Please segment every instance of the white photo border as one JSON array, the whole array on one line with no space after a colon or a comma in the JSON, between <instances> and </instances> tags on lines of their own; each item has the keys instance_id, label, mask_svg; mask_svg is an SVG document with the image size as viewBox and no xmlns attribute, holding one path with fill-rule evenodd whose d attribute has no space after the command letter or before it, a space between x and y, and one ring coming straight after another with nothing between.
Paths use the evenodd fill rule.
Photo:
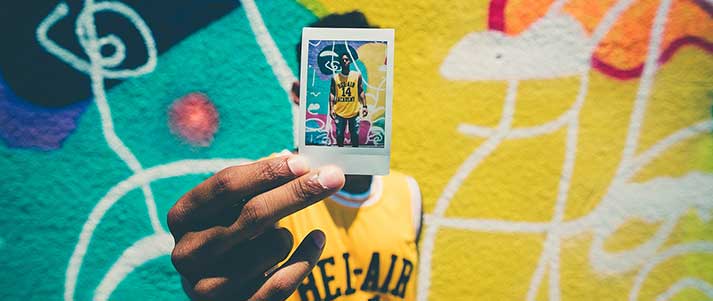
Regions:
<instances>
[{"instance_id":1,"label":"white photo border","mask_svg":"<svg viewBox=\"0 0 713 301\"><path fill-rule=\"evenodd\" d=\"M321 166L331 164L341 167L346 174L365 175L388 175L390 168L390 161L392 122L393 79L394 71L394 29L331 28L317 28L305 27L302 32L301 51L299 123L298 141L299 153L307 158L311 166ZM385 107L384 142L383 148L360 148L344 147L340 148L311 145L306 145L305 122L307 108L306 104L307 84L307 74L310 40L385 41L387 46Z\"/></svg>"}]
</instances>

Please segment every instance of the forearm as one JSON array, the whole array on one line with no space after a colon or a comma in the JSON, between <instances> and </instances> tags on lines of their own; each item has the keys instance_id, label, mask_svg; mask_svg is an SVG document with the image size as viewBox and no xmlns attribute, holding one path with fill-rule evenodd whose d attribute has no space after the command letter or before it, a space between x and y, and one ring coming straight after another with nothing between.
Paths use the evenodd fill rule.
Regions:
<instances>
[{"instance_id":1,"label":"forearm","mask_svg":"<svg viewBox=\"0 0 713 301\"><path fill-rule=\"evenodd\" d=\"M336 96L335 98L334 94L330 94L329 99L329 113L330 115L333 111L333 107L335 102Z\"/></svg>"},{"instance_id":2,"label":"forearm","mask_svg":"<svg viewBox=\"0 0 713 301\"><path fill-rule=\"evenodd\" d=\"M366 100L365 93L363 85L363 81L361 76L360 74L358 81L358 99L362 107L366 107Z\"/></svg>"},{"instance_id":3,"label":"forearm","mask_svg":"<svg viewBox=\"0 0 713 301\"><path fill-rule=\"evenodd\" d=\"M336 95L335 97L336 91L336 84L333 78L330 83L329 105L329 115L332 115L333 111L333 107L336 101Z\"/></svg>"}]
</instances>

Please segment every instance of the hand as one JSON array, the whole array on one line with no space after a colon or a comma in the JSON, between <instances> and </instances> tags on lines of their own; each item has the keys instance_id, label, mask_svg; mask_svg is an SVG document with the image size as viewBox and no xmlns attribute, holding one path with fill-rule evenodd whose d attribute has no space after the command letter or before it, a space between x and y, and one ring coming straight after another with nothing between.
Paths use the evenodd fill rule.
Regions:
<instances>
[{"instance_id":1,"label":"hand","mask_svg":"<svg viewBox=\"0 0 713 301\"><path fill-rule=\"evenodd\" d=\"M368 111L366 106L365 105L362 109L362 117L366 117L368 115Z\"/></svg>"},{"instance_id":2,"label":"hand","mask_svg":"<svg viewBox=\"0 0 713 301\"><path fill-rule=\"evenodd\" d=\"M222 170L204 181L180 198L168 212L168 224L176 243L171 258L176 270L182 275L185 289L193 299L208 300L285 300L310 272L321 254L325 241L324 233L318 230L312 231L301 242L287 262L269 275L264 275L267 271L286 258L294 244L292 234L284 228L275 229L274 224L282 218L321 200L339 190L345 183L343 172L338 167L330 166L311 171L303 157L291 155L259 161L251 164L230 167Z\"/></svg>"}]
</instances>

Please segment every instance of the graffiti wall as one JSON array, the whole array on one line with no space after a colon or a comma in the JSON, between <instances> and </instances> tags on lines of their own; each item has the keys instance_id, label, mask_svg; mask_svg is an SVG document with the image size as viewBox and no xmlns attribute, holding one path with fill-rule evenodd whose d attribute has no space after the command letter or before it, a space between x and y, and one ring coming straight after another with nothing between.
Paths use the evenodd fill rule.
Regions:
<instances>
[{"instance_id":1,"label":"graffiti wall","mask_svg":"<svg viewBox=\"0 0 713 301\"><path fill-rule=\"evenodd\" d=\"M425 222L420 244L418 300L701 300L713 298L713 5L709 0L652 0L328 1L324 0L216 1L82 1L36 3L32 1L3 3L0 12L0 185L1 300L187 300L168 256L173 244L163 217L182 193L222 167L256 159L293 146L295 117L289 96L298 71L296 46L301 28L330 13L362 11L373 24L396 29L396 47L392 166L417 178L423 193Z\"/></svg>"}]
</instances>

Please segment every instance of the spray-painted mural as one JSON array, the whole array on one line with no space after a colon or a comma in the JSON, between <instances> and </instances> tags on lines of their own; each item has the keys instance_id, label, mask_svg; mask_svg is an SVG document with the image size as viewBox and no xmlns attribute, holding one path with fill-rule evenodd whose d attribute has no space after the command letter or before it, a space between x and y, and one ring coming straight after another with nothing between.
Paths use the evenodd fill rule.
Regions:
<instances>
[{"instance_id":1,"label":"spray-painted mural","mask_svg":"<svg viewBox=\"0 0 713 301\"><path fill-rule=\"evenodd\" d=\"M0 158L2 203L0 245L1 300L167 300L186 299L168 256L173 244L162 217L183 192L224 166L259 158L293 145L293 108L288 99L297 71L295 47L302 27L329 13L361 10L376 25L396 28L393 167L416 177L422 189L426 214L418 280L419 300L697 300L713 298L713 39L713 3L707 0L379 1L158 1L84 1L44 4L4 4L0 12L4 42L0 48Z\"/></svg>"}]
</instances>

